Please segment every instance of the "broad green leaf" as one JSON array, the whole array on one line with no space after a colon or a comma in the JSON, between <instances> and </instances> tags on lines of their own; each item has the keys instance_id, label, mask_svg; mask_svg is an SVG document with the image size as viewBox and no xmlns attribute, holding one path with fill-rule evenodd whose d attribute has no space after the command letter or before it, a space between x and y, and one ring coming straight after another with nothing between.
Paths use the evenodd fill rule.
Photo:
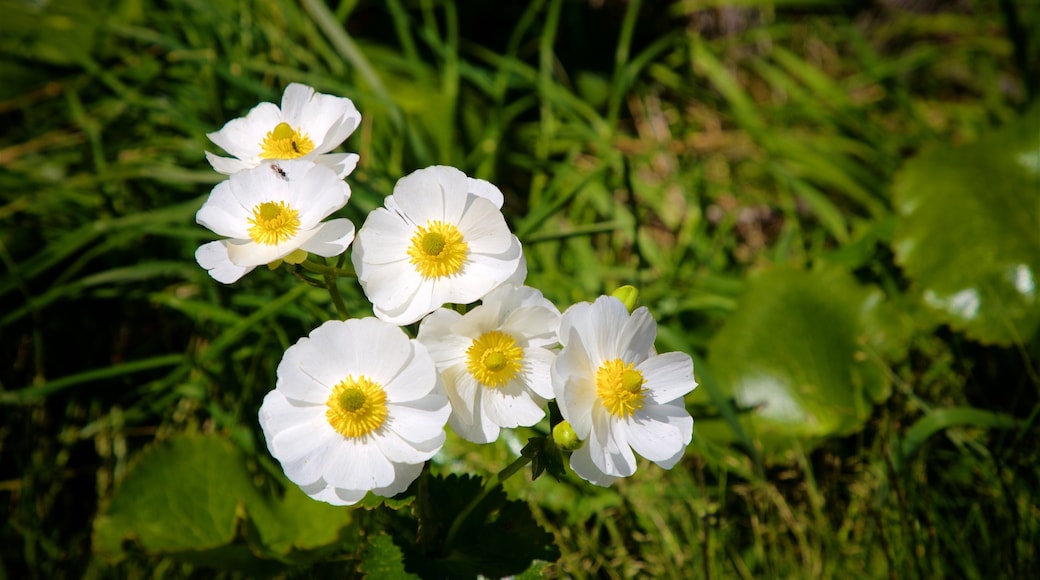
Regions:
<instances>
[{"instance_id":1,"label":"broad green leaf","mask_svg":"<svg viewBox=\"0 0 1040 580\"><path fill-rule=\"evenodd\" d=\"M270 571L271 559L289 564L309 561L314 555L307 552L339 544L341 530L350 520L350 511L313 501L294 485L286 481L284 498L276 498L261 492L248 468L246 455L227 440L213 436L181 436L158 444L144 451L95 522L93 544L96 552L111 560L121 560L126 554L125 542L134 542L144 553L173 556L192 562L237 569L262 569Z\"/></svg>"},{"instance_id":2,"label":"broad green leaf","mask_svg":"<svg viewBox=\"0 0 1040 580\"><path fill-rule=\"evenodd\" d=\"M367 578L393 580L403 580L420 578L407 572L404 567L402 551L394 544L391 537L382 533L367 537L361 556L361 562L359 569Z\"/></svg>"},{"instance_id":3,"label":"broad green leaf","mask_svg":"<svg viewBox=\"0 0 1040 580\"><path fill-rule=\"evenodd\" d=\"M1030 340L1040 326L1040 295L1036 289L1040 268L1040 106L977 143L965 146L939 146L909 161L894 181L894 197L898 218L893 246L898 261L921 294L926 305L938 312L945 322L980 342L1003 345Z\"/></svg>"},{"instance_id":4,"label":"broad green leaf","mask_svg":"<svg viewBox=\"0 0 1040 580\"><path fill-rule=\"evenodd\" d=\"M880 351L899 353L903 335L876 320L891 315L880 300L880 292L860 286L846 271L835 269L813 273L779 267L761 274L751 281L736 310L709 344L708 365L720 391L731 397L744 412L741 417L752 437L760 439L765 452L776 452L799 440L809 444L823 437L852 433L862 427L874 403L887 397L890 385L878 358ZM716 432L697 430L703 436L719 436Z\"/></svg>"},{"instance_id":5,"label":"broad green leaf","mask_svg":"<svg viewBox=\"0 0 1040 580\"><path fill-rule=\"evenodd\" d=\"M473 577L479 574L490 577L500 577L518 574L526 570L534 560L554 561L559 557L552 535L539 526L526 503L508 500L500 486L484 494L480 479L470 476L451 475L447 477L427 477L419 487L415 508L419 520L418 541L415 546L405 546L408 569L424 577L450 578ZM477 498L482 498L475 506L471 503Z\"/></svg>"}]
</instances>

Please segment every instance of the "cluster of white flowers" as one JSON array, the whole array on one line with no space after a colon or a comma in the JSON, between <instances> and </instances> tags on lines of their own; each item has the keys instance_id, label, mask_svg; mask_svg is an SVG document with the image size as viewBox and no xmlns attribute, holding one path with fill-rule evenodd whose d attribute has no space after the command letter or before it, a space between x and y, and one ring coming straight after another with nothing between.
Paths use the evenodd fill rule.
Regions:
<instances>
[{"instance_id":1,"label":"cluster of white flowers","mask_svg":"<svg viewBox=\"0 0 1040 580\"><path fill-rule=\"evenodd\" d=\"M213 168L230 177L215 187L197 215L198 223L227 238L202 245L195 254L198 262L219 282L233 283L259 265L302 264L311 252L323 257L341 256L353 242L351 258L360 286L372 304L375 317L328 321L287 349L278 367L276 388L265 397L258 416L270 452L281 463L287 477L315 499L339 505L355 504L369 492L388 497L404 491L444 444L446 423L464 439L481 444L496 441L502 428L530 427L546 418L546 405L553 398L583 444L570 456L573 471L593 484L605 486L636 471L635 453L667 469L678 463L692 437L693 421L682 398L696 387L690 356L680 353L655 353L656 324L645 307L633 310L611 295L571 306L563 314L537 290L523 285L528 271L519 239L512 234L502 214L503 195L497 187L448 166L427 167L400 179L382 207L372 211L357 234L349 219L324 220L347 204L351 190L343 180L357 166L358 155L330 153L354 131L362 118L350 99L321 94L306 86L290 84L280 106L265 102L208 137L235 158L206 154ZM400 326L420 322L416 338L410 338ZM442 307L447 304L475 305L464 314Z\"/></svg>"}]
</instances>

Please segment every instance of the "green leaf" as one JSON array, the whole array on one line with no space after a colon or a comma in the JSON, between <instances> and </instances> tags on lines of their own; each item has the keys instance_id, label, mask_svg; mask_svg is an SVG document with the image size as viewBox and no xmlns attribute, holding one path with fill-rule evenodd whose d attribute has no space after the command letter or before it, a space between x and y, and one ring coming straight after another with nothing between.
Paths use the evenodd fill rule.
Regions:
<instances>
[{"instance_id":1,"label":"green leaf","mask_svg":"<svg viewBox=\"0 0 1040 580\"><path fill-rule=\"evenodd\" d=\"M1040 107L971 146L939 146L909 161L895 179L894 196L898 219L893 246L897 259L929 307L937 311L946 323L983 343L1006 345L1030 340L1040 326L1040 295L1037 291L1037 277L1040 272Z\"/></svg>"},{"instance_id":2,"label":"green leaf","mask_svg":"<svg viewBox=\"0 0 1040 580\"><path fill-rule=\"evenodd\" d=\"M390 580L399 580L415 579L419 577L407 572L404 567L402 551L393 542L391 537L382 533L368 537L361 555L362 562L359 567L359 571L365 573L366 577Z\"/></svg>"},{"instance_id":3,"label":"green leaf","mask_svg":"<svg viewBox=\"0 0 1040 580\"><path fill-rule=\"evenodd\" d=\"M310 561L317 555L310 552L338 545L341 531L350 521L350 511L311 500L295 485L285 480L285 497L276 498L262 492L255 483L243 452L225 439L213 436L181 436L158 444L144 451L99 516L95 519L93 543L95 551L107 559L119 561L126 555L128 542L137 544L137 549L150 554L172 556L192 562L234 569L271 571L271 558L291 565Z\"/></svg>"},{"instance_id":4,"label":"green leaf","mask_svg":"<svg viewBox=\"0 0 1040 580\"><path fill-rule=\"evenodd\" d=\"M751 281L736 310L710 342L708 364L720 391L732 398L743 411L741 422L753 436L760 438L764 452L782 451L798 440L810 444L826 436L849 434L861 428L871 411L873 403L888 397L890 384L878 359L878 350L896 352L903 335L896 332L885 334L880 320L889 316L879 292L859 285L849 274L839 269L811 272L779 268L762 273Z\"/></svg>"},{"instance_id":5,"label":"green leaf","mask_svg":"<svg viewBox=\"0 0 1040 580\"><path fill-rule=\"evenodd\" d=\"M1018 423L1015 418L1008 415L969 407L954 407L935 410L919 420L908 430L902 442L900 451L903 459L909 459L924 442L935 434L952 427L967 426L1004 429L1016 427Z\"/></svg>"},{"instance_id":6,"label":"green leaf","mask_svg":"<svg viewBox=\"0 0 1040 580\"><path fill-rule=\"evenodd\" d=\"M534 560L555 561L559 556L551 535L539 526L526 503L508 500L501 487L496 487L486 494L465 518L452 537L450 531L456 518L465 512L475 498L481 497L483 490L480 480L471 476L451 475L447 477L428 477L420 487L415 507L419 522L419 539L415 546L407 547L407 568L423 577L450 578L477 576L500 577L518 574L525 571Z\"/></svg>"}]
</instances>

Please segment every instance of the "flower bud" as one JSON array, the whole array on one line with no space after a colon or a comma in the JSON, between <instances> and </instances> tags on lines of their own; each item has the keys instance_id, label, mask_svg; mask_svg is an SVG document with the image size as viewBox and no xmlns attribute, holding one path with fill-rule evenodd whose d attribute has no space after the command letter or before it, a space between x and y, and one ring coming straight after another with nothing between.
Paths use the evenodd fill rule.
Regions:
<instances>
[{"instance_id":1,"label":"flower bud","mask_svg":"<svg viewBox=\"0 0 1040 580\"><path fill-rule=\"evenodd\" d=\"M561 449L567 451L574 451L580 448L583 443L578 437L570 424L566 421L562 421L553 428L553 439L555 444Z\"/></svg>"},{"instance_id":2,"label":"flower bud","mask_svg":"<svg viewBox=\"0 0 1040 580\"><path fill-rule=\"evenodd\" d=\"M626 285L616 289L611 295L622 302L630 313L635 309L639 296L638 290L634 286Z\"/></svg>"}]
</instances>

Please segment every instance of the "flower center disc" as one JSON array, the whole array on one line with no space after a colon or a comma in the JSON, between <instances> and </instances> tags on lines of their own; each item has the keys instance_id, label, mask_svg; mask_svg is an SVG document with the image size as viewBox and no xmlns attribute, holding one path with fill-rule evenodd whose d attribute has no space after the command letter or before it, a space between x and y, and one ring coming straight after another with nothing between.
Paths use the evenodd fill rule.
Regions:
<instances>
[{"instance_id":1,"label":"flower center disc","mask_svg":"<svg viewBox=\"0 0 1040 580\"><path fill-rule=\"evenodd\" d=\"M483 334L472 342L466 353L467 357L467 368L470 374L486 387L491 388L497 388L507 383L515 377L520 371L523 355L522 349L509 334L496 330Z\"/></svg>"},{"instance_id":2,"label":"flower center disc","mask_svg":"<svg viewBox=\"0 0 1040 580\"><path fill-rule=\"evenodd\" d=\"M450 276L458 273L462 268L468 255L468 244L464 241L461 233L454 225L436 220L431 220L424 226L418 226L413 234L408 252L410 262L424 279L430 279Z\"/></svg>"},{"instance_id":3,"label":"flower center disc","mask_svg":"<svg viewBox=\"0 0 1040 580\"><path fill-rule=\"evenodd\" d=\"M307 134L301 134L298 129L294 129L287 123L281 122L273 130L268 132L261 144L260 158L265 159L296 159L310 153L314 148L314 144Z\"/></svg>"},{"instance_id":4,"label":"flower center disc","mask_svg":"<svg viewBox=\"0 0 1040 580\"><path fill-rule=\"evenodd\" d=\"M357 379L349 376L335 386L327 401L326 417L332 427L343 436L353 438L361 437L373 432L383 424L387 415L386 394L381 385L362 376Z\"/></svg>"},{"instance_id":5,"label":"flower center disc","mask_svg":"<svg viewBox=\"0 0 1040 580\"><path fill-rule=\"evenodd\" d=\"M597 395L609 413L615 417L622 418L632 415L634 411L642 408L645 398L644 379L641 372L633 368L633 364L624 362L620 359L615 359L604 362L598 369L596 375L596 385Z\"/></svg>"},{"instance_id":6,"label":"flower center disc","mask_svg":"<svg viewBox=\"0 0 1040 580\"><path fill-rule=\"evenodd\" d=\"M247 221L251 225L249 232L251 239L257 243L267 245L276 245L286 241L295 236L300 226L299 212L282 202L264 202L256 206L253 210L253 217Z\"/></svg>"}]
</instances>

